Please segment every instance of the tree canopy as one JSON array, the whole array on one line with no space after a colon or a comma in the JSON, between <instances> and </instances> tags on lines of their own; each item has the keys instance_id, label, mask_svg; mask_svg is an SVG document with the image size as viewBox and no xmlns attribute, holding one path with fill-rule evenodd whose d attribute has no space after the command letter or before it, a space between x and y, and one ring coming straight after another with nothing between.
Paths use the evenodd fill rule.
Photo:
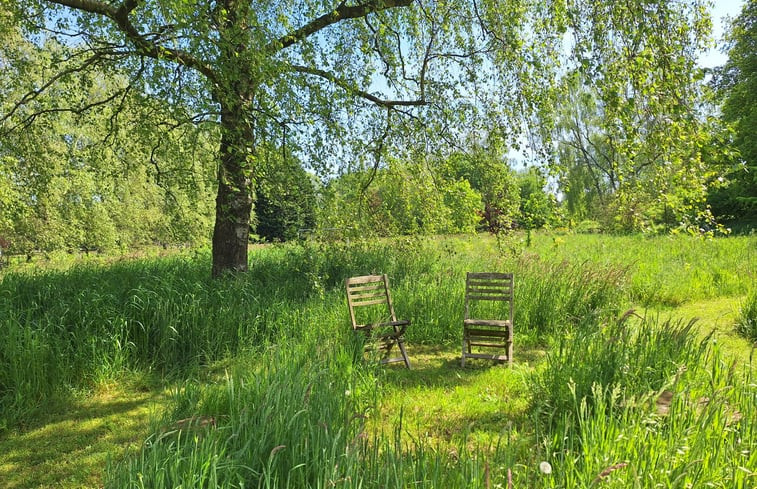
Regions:
<instances>
[{"instance_id":1,"label":"tree canopy","mask_svg":"<svg viewBox=\"0 0 757 489\"><path fill-rule=\"evenodd\" d=\"M184 126L181 131L156 130L174 123L167 108L135 93L122 96L117 107L105 105L94 107L82 114L58 108L93 99L124 85L125 75L118 72L106 73L96 70L58 84L55 90L42 93L25 108L24 117L34 117L34 122L20 130L8 131L0 141L0 235L9 240L11 252L30 254L34 251L128 248L149 243L192 242L210 229L213 175L212 160L214 151L211 133L195 126ZM21 74L11 66L1 72L0 95L5 101L21 98L14 80L20 76L30 76L29 83L42 84L48 75L49 57L58 55L61 48L50 40L43 50L18 37L8 38L0 56L14 49L27 55L28 71Z\"/></svg>"}]
</instances>

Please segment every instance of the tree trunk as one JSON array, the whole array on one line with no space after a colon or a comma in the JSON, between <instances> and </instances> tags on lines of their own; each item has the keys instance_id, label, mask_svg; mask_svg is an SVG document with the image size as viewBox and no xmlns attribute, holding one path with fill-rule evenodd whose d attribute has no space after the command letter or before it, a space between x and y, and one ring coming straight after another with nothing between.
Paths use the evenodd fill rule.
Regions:
<instances>
[{"instance_id":1,"label":"tree trunk","mask_svg":"<svg viewBox=\"0 0 757 489\"><path fill-rule=\"evenodd\" d=\"M221 125L222 131L220 149L220 163L218 177L218 191L216 201L216 215L212 243L212 276L217 277L229 272L246 272L248 268L248 245L253 197L252 192L252 179L254 155L254 137L252 127L243 114L243 105L239 103L231 107L222 107Z\"/></svg>"}]
</instances>

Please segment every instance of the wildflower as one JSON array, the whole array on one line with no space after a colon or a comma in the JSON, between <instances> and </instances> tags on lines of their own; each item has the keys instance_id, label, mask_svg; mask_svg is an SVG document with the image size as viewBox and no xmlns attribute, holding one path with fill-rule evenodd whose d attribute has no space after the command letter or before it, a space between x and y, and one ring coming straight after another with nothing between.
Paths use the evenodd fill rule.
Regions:
<instances>
[{"instance_id":1,"label":"wildflower","mask_svg":"<svg viewBox=\"0 0 757 489\"><path fill-rule=\"evenodd\" d=\"M624 467L628 466L628 463L622 462L608 467L603 470L593 481L595 484L600 482L604 480L613 472Z\"/></svg>"},{"instance_id":2,"label":"wildflower","mask_svg":"<svg viewBox=\"0 0 757 489\"><path fill-rule=\"evenodd\" d=\"M539 465L539 469L542 473L546 475L551 474L552 470L550 463L546 461L542 461Z\"/></svg>"}]
</instances>

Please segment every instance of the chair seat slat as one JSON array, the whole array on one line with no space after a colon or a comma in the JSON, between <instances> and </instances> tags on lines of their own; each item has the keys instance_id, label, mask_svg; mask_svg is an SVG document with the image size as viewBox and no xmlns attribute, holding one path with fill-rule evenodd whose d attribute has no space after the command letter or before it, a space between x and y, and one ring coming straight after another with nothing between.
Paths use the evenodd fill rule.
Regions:
<instances>
[{"instance_id":1,"label":"chair seat slat","mask_svg":"<svg viewBox=\"0 0 757 489\"><path fill-rule=\"evenodd\" d=\"M498 327L502 328L511 326L510 320L499 320L477 319L464 319L464 324L468 326L489 326Z\"/></svg>"},{"instance_id":2,"label":"chair seat slat","mask_svg":"<svg viewBox=\"0 0 757 489\"><path fill-rule=\"evenodd\" d=\"M357 328L364 329L378 328L392 326L405 326L410 324L410 320L399 320L397 321L393 321L377 323L365 324L360 324L356 326Z\"/></svg>"},{"instance_id":3,"label":"chair seat slat","mask_svg":"<svg viewBox=\"0 0 757 489\"><path fill-rule=\"evenodd\" d=\"M492 330L468 329L465 336L467 338L475 338L473 337L482 338L509 338L509 332L504 330Z\"/></svg>"},{"instance_id":4,"label":"chair seat slat","mask_svg":"<svg viewBox=\"0 0 757 489\"><path fill-rule=\"evenodd\" d=\"M478 339L469 339L468 343L470 347L488 348L500 350L500 354L504 350L505 344L504 342L486 342L482 340Z\"/></svg>"},{"instance_id":5,"label":"chair seat slat","mask_svg":"<svg viewBox=\"0 0 757 489\"><path fill-rule=\"evenodd\" d=\"M509 360L507 355L486 354L482 353L468 353L465 357L471 358L484 359L497 361L501 362L505 362Z\"/></svg>"}]
</instances>

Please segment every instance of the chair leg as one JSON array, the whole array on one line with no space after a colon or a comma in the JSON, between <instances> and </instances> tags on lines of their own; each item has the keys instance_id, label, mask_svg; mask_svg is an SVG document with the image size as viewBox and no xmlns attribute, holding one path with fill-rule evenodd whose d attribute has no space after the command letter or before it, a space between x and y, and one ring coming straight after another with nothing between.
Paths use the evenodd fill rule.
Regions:
<instances>
[{"instance_id":1,"label":"chair leg","mask_svg":"<svg viewBox=\"0 0 757 489\"><path fill-rule=\"evenodd\" d=\"M461 367L463 368L465 367L466 359L466 342L465 337L463 337L462 342Z\"/></svg>"},{"instance_id":2,"label":"chair leg","mask_svg":"<svg viewBox=\"0 0 757 489\"><path fill-rule=\"evenodd\" d=\"M512 345L512 341L508 341L507 344L506 348L507 352L507 360L508 366L512 366L512 349L513 351Z\"/></svg>"},{"instance_id":3,"label":"chair leg","mask_svg":"<svg viewBox=\"0 0 757 489\"><path fill-rule=\"evenodd\" d=\"M397 342L399 348L401 352L405 364L408 369L412 369L404 346L404 343L400 338Z\"/></svg>"}]
</instances>

